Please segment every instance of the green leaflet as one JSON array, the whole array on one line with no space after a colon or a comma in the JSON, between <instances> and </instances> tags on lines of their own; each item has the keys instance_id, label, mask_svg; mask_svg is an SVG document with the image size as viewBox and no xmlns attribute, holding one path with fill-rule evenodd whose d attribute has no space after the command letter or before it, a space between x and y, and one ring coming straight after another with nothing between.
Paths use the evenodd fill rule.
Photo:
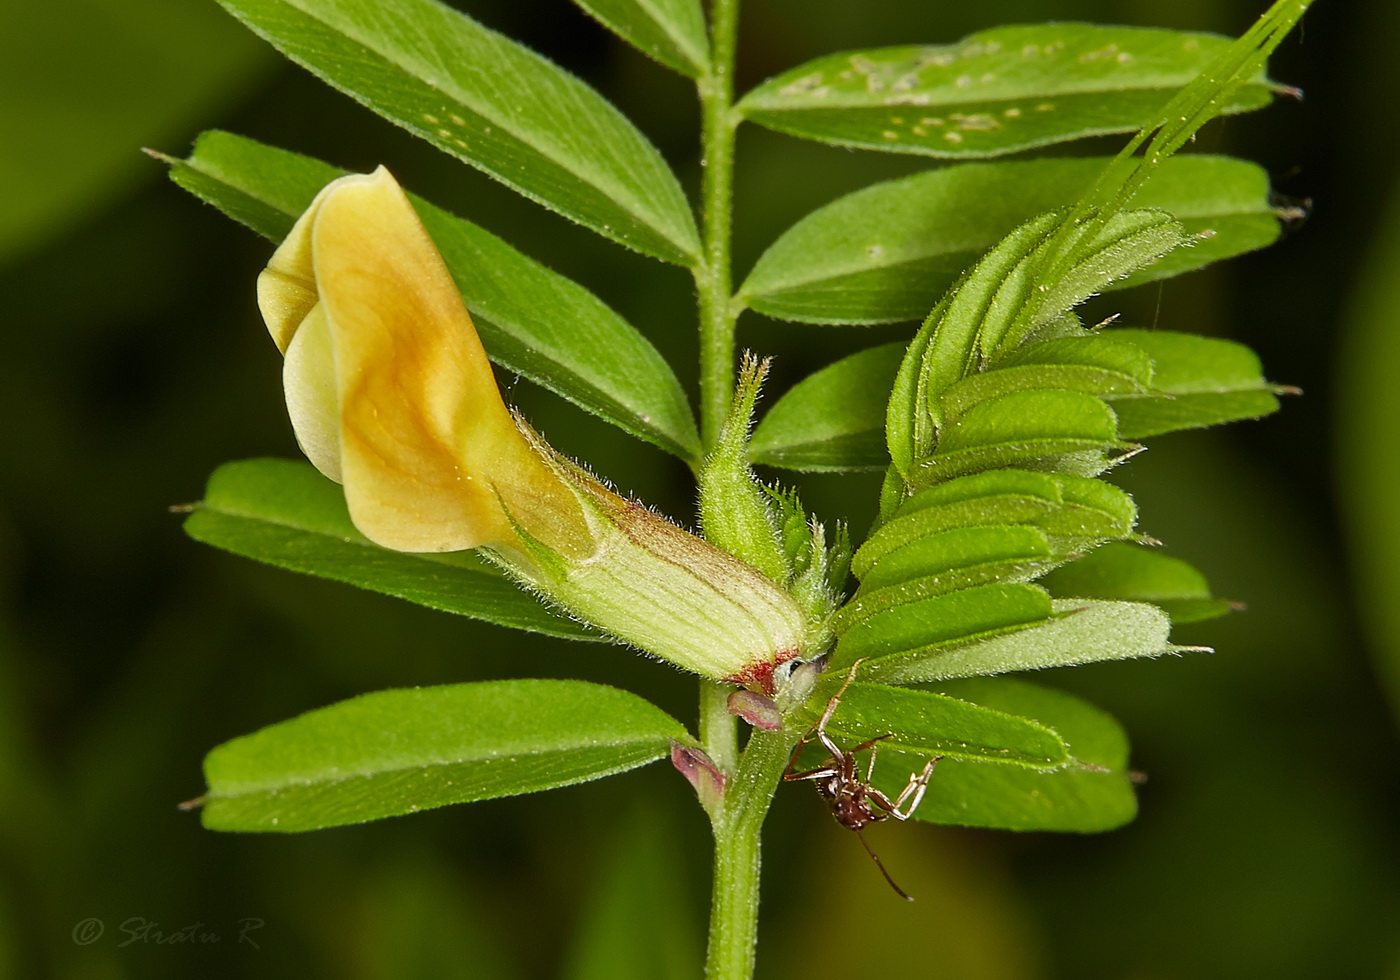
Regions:
<instances>
[{"instance_id":1,"label":"green leaflet","mask_svg":"<svg viewBox=\"0 0 1400 980\"><path fill-rule=\"evenodd\" d=\"M684 726L648 702L625 691L575 680L511 680L376 692L313 711L218 746L204 760L209 790L204 799L203 822L210 829L291 833L369 821L446 805L546 790L616 774L666 756L671 739L688 739Z\"/></svg>"},{"instance_id":2,"label":"green leaflet","mask_svg":"<svg viewBox=\"0 0 1400 980\"><path fill-rule=\"evenodd\" d=\"M290 58L382 116L539 203L619 243L666 261L689 266L699 257L699 239L691 211L677 180L656 149L632 124L595 91L534 52L434 0L220 0L227 9Z\"/></svg>"},{"instance_id":3,"label":"green leaflet","mask_svg":"<svg viewBox=\"0 0 1400 980\"><path fill-rule=\"evenodd\" d=\"M1131 345L1094 336L1060 338L1020 349L998 362L994 368L970 375L946 389L939 398L939 415L946 419L955 420L965 415L976 405L1015 392L1042 389L1059 389L1101 396L1148 394L1152 378L1152 361L1145 353Z\"/></svg>"},{"instance_id":4,"label":"green leaflet","mask_svg":"<svg viewBox=\"0 0 1400 980\"><path fill-rule=\"evenodd\" d=\"M1096 156L954 165L872 185L840 198L797 221L763 253L742 286L738 296L754 310L776 318L823 324L869 324L921 319L946 287L984 252L1020 224L1037 215L1067 205L1087 190L1110 159ZM1133 206L1166 211L1180 220L1193 247L1176 250L1142 271L1104 287L1114 289L1177 274L1272 243L1279 233L1266 172L1255 164L1220 156L1195 155L1169 158L1132 201Z\"/></svg>"},{"instance_id":5,"label":"green leaflet","mask_svg":"<svg viewBox=\"0 0 1400 980\"><path fill-rule=\"evenodd\" d=\"M937 684L937 692L1036 722L1053 730L1065 743L1074 762L1069 766L1049 771L948 759L939 764L915 818L929 823L1029 831L1095 832L1116 828L1130 821L1137 811L1128 767L1129 745L1122 727L1106 712L1074 696L1017 679L1005 678L979 678ZM881 749L873 783L887 794L898 794L910 774L923 765L921 756Z\"/></svg>"},{"instance_id":6,"label":"green leaflet","mask_svg":"<svg viewBox=\"0 0 1400 980\"><path fill-rule=\"evenodd\" d=\"M1117 328L1104 331L1104 338L1129 341L1153 360L1153 393L1113 397L1112 403L1119 420L1120 436L1133 439L1266 415L1278 409L1277 395L1297 390L1271 384L1264 379L1258 358L1249 348L1235 342L1168 331Z\"/></svg>"},{"instance_id":7,"label":"green leaflet","mask_svg":"<svg viewBox=\"0 0 1400 980\"><path fill-rule=\"evenodd\" d=\"M710 58L708 38L704 15L698 0L574 0L578 5L624 40L659 62L686 76L697 78L707 70Z\"/></svg>"},{"instance_id":8,"label":"green leaflet","mask_svg":"<svg viewBox=\"0 0 1400 980\"><path fill-rule=\"evenodd\" d=\"M857 682L847 686L826 731L840 740L857 743L880 737L879 754L889 750L956 759L980 760L1036 770L1055 769L1071 762L1066 745L1054 731L1033 721L940 694Z\"/></svg>"},{"instance_id":9,"label":"green leaflet","mask_svg":"<svg viewBox=\"0 0 1400 980\"><path fill-rule=\"evenodd\" d=\"M880 431L891 382L907 346L898 342L864 350L835 362L793 386L766 412L753 434L749 449L752 462L804 471L875 469L888 465L889 457Z\"/></svg>"},{"instance_id":10,"label":"green leaflet","mask_svg":"<svg viewBox=\"0 0 1400 980\"><path fill-rule=\"evenodd\" d=\"M256 459L223 464L210 478L204 499L185 521L185 530L192 538L240 555L283 568L341 582L404 599L427 607L480 619L509 627L573 639L600 640L596 633L546 607L473 553L413 554L382 549L362 536L351 523L341 490L306 463L272 459Z\"/></svg>"},{"instance_id":11,"label":"green leaflet","mask_svg":"<svg viewBox=\"0 0 1400 980\"><path fill-rule=\"evenodd\" d=\"M1014 583L985 585L893 606L864 617L850 605L843 607L836 615L836 629L841 638L832 659L832 669L847 667L861 658L878 658L937 649L983 637L1017 630L1046 621L1054 612L1048 593L1036 586ZM867 679L885 682L884 676L873 671L874 664L862 670Z\"/></svg>"},{"instance_id":12,"label":"green leaflet","mask_svg":"<svg viewBox=\"0 0 1400 980\"><path fill-rule=\"evenodd\" d=\"M699 455L699 439L684 391L671 368L645 337L587 289L539 264L484 229L414 197L413 201L461 290L491 358L507 370L521 374L630 433L690 461ZM178 184L273 241L280 241L323 185L345 173L329 164L216 130L201 135L188 161L170 160L171 176Z\"/></svg>"},{"instance_id":13,"label":"green leaflet","mask_svg":"<svg viewBox=\"0 0 1400 980\"><path fill-rule=\"evenodd\" d=\"M916 489L964 474L1003 466L1020 466L1073 453L1101 453L1129 447L1117 439L1117 423L1113 411L1098 398L1080 392L1046 389L1011 393L976 405L962 418L947 427L934 452L916 463L908 475L910 486Z\"/></svg>"},{"instance_id":14,"label":"green leaflet","mask_svg":"<svg viewBox=\"0 0 1400 980\"><path fill-rule=\"evenodd\" d=\"M1054 544L1057 551L1077 549L1100 540L1127 536L1136 521L1137 510L1128 494L1104 482L1060 473L1041 473L1010 469L995 469L936 484L904 500L892 516L877 529L857 551L852 566L856 576L863 578L885 557L921 539L953 529L990 525L1028 525L1066 542Z\"/></svg>"},{"instance_id":15,"label":"green leaflet","mask_svg":"<svg viewBox=\"0 0 1400 980\"><path fill-rule=\"evenodd\" d=\"M1170 620L1160 608L1144 603L1073 599L1053 601L1053 617L1029 628L953 646L944 643L917 645L906 643L904 650L893 650L894 642L878 649L889 651L862 667L862 676L873 682L900 685L1147 656L1152 657L1178 650L1169 643ZM900 607L884 615L889 616L911 607ZM969 593L956 593L948 599Z\"/></svg>"},{"instance_id":16,"label":"green leaflet","mask_svg":"<svg viewBox=\"0 0 1400 980\"><path fill-rule=\"evenodd\" d=\"M1112 543L1052 572L1041 583L1055 596L1119 599L1149 602L1163 609L1175 625L1210 619L1229 613L1231 602L1213 597L1204 575L1186 562L1151 548L1129 543Z\"/></svg>"},{"instance_id":17,"label":"green leaflet","mask_svg":"<svg viewBox=\"0 0 1400 980\"><path fill-rule=\"evenodd\" d=\"M1231 44L1231 39L1207 34L1080 24L1048 24L1004 27L974 34L953 45L881 48L827 55L792 69L753 90L738 103L745 118L790 135L864 149L945 157L984 157L1097 134L1133 131L1152 124L1172 93L1190 82ZM1238 112L1268 104L1271 86L1261 75L1225 100L1218 111Z\"/></svg>"},{"instance_id":18,"label":"green leaflet","mask_svg":"<svg viewBox=\"0 0 1400 980\"><path fill-rule=\"evenodd\" d=\"M899 546L872 564L862 578L861 587L852 603L854 615L860 615L885 590L898 586L900 597L941 594L969 587L987 580L1006 581L1020 577L1027 579L1049 568L1057 558L1046 536L1036 528L1025 526L980 526L956 528L918 537Z\"/></svg>"}]
</instances>

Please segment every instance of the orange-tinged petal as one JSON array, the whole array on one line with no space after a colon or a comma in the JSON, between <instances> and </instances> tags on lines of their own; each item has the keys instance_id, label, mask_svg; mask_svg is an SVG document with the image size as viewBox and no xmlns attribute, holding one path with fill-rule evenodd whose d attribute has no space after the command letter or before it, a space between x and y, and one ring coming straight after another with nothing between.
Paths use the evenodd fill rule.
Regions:
<instances>
[{"instance_id":1,"label":"orange-tinged petal","mask_svg":"<svg viewBox=\"0 0 1400 980\"><path fill-rule=\"evenodd\" d=\"M545 544L573 554L590 548L583 517L575 498L525 440L502 401L491 367L451 276L408 199L389 173L381 168L371 175L345 177L328 186L309 215L310 261L319 308L329 332L339 404L339 470L353 521L372 541L398 551L454 551L485 545L516 546L512 518Z\"/></svg>"}]
</instances>

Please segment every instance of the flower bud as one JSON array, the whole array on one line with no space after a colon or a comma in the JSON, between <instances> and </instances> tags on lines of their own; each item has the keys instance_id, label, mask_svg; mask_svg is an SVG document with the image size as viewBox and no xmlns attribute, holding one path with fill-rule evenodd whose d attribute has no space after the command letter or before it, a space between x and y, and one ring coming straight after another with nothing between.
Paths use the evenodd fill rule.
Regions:
<instances>
[{"instance_id":1,"label":"flower bud","mask_svg":"<svg viewBox=\"0 0 1400 980\"><path fill-rule=\"evenodd\" d=\"M404 192L383 167L372 174L342 177L323 188L277 250L258 281L259 306L284 359L284 385L289 412L301 449L324 475L343 484L351 520L372 542L400 552L443 552L479 547L546 598L618 639L705 676L772 690L773 669L799 655L806 633L804 617L791 596L758 570L608 489L583 469L563 458L506 408L474 326L446 266Z\"/></svg>"}]
</instances>

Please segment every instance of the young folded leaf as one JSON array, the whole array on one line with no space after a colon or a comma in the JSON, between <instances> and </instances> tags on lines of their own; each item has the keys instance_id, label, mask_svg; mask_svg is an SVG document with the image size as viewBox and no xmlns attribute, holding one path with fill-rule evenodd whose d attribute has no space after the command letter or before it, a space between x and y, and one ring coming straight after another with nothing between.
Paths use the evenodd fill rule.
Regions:
<instances>
[{"instance_id":1,"label":"young folded leaf","mask_svg":"<svg viewBox=\"0 0 1400 980\"><path fill-rule=\"evenodd\" d=\"M875 659L905 653L935 650L1044 623L1055 613L1049 593L1035 585L1013 584L984 585L929 598L867 610L848 603L836 615L835 628L840 639L832 660L832 669L847 667L861 659L872 659L872 664L862 668L864 676L885 682L886 678L873 670Z\"/></svg>"},{"instance_id":2,"label":"young folded leaf","mask_svg":"<svg viewBox=\"0 0 1400 980\"><path fill-rule=\"evenodd\" d=\"M947 389L1008 355L1039 330L1062 326L1068 310L1111 282L1141 268L1186 242L1180 223L1160 212L1136 209L1073 225L1071 213L1049 213L1018 228L976 265L932 311L909 348L896 379L887 413L887 440L894 465L904 479L926 485L936 479L1061 453L1118 448L1116 420L1099 399L1071 392L1020 391L977 404L945 437L940 431L949 420L941 402ZM1016 428L1023 418L1043 431L1017 440ZM930 467L935 451L949 458ZM968 452L983 447L1002 447L999 452ZM965 458L952 459L955 445Z\"/></svg>"},{"instance_id":3,"label":"young folded leaf","mask_svg":"<svg viewBox=\"0 0 1400 980\"><path fill-rule=\"evenodd\" d=\"M901 685L1130 658L1153 657L1181 650L1169 643L1170 620L1158 606L1135 602L1065 599L1052 602L1053 615L1041 623L1001 635L991 635L953 646L946 642L915 644L906 639L899 651L891 649L887 655L873 654L870 663L862 666L862 676L873 682ZM955 599L968 593L956 593L944 599Z\"/></svg>"},{"instance_id":4,"label":"young folded leaf","mask_svg":"<svg viewBox=\"0 0 1400 980\"><path fill-rule=\"evenodd\" d=\"M896 595L899 603L931 595L939 595L991 581L1027 581L1049 570L1062 556L1057 556L1045 534L1032 526L966 526L920 536L901 545L873 563L862 577L861 586L851 604L858 616L863 609L882 607L881 595Z\"/></svg>"},{"instance_id":5,"label":"young folded leaf","mask_svg":"<svg viewBox=\"0 0 1400 980\"><path fill-rule=\"evenodd\" d=\"M1038 528L1057 541L1054 548L1066 553L1091 546L1103 540L1128 536L1136 520L1137 510L1128 494L1106 483L1062 473L1041 473L1010 469L994 469L936 484L905 499L896 511L876 529L855 554L852 569L863 580L877 563L913 542L954 529L995 525L1024 525Z\"/></svg>"},{"instance_id":6,"label":"young folded leaf","mask_svg":"<svg viewBox=\"0 0 1400 980\"><path fill-rule=\"evenodd\" d=\"M940 398L940 415L954 421L979 404L1012 392L1042 389L1060 389L1101 396L1150 394L1153 375L1153 361L1142 351L1130 343L1113 341L1101 336L1074 336L1028 345L997 359L995 366L970 375L944 391Z\"/></svg>"},{"instance_id":7,"label":"young folded leaf","mask_svg":"<svg viewBox=\"0 0 1400 980\"><path fill-rule=\"evenodd\" d=\"M951 421L935 449L916 463L906 476L911 491L968 473L1006 466L1023 466L1039 462L1086 476L1096 476L1111 464L1109 452L1134 448L1117 439L1117 421L1112 411L1101 399L1079 392L1051 388L1011 393L974 406L964 417Z\"/></svg>"}]
</instances>

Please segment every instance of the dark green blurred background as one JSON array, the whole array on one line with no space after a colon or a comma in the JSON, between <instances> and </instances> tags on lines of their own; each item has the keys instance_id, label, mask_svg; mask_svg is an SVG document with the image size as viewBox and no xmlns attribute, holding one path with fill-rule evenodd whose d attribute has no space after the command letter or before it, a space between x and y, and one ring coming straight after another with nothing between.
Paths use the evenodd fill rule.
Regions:
<instances>
[{"instance_id":1,"label":"dark green blurred background","mask_svg":"<svg viewBox=\"0 0 1400 980\"><path fill-rule=\"evenodd\" d=\"M257 318L251 286L271 247L172 186L140 145L183 155L200 129L222 127L361 170L387 162L405 183L590 286L648 333L691 381L694 342L689 280L571 226L405 136L273 55L209 0L3 0L0 12L0 742L0 977L661 978L698 976L708 881L708 833L685 783L661 765L589 786L298 837L213 835L174 804L202 792L201 755L220 741L340 698L385 687L517 676L579 677L627 686L692 721L693 682L622 650L541 640L254 565L187 541L167 506L198 498L209 470L227 458L297 454L281 405L278 356ZM1273 61L1273 76L1306 89L1308 99L1211 126L1200 144L1258 159L1285 196L1315 199L1313 217L1274 249L1094 307L1126 310L1126 321L1235 337L1259 349L1271 377L1307 390L1266 421L1160 440L1118 473L1143 505L1143 529L1206 570L1218 594L1247 601L1248 612L1179 632L1178 641L1216 645L1218 654L1095 666L1035 678L1086 694L1124 720L1148 779L1137 823L1101 837L1021 835L904 825L878 829L871 839L917 903L905 906L805 787L783 790L767 830L761 978L1400 978L1400 789L1394 708L1400 701L1400 540L1391 487L1400 476L1400 187L1397 175L1400 4L1322 0ZM745 0L740 87L831 49L955 39L977 28L1052 17L1242 32L1264 0L982 0ZM563 0L459 0L459 6L553 57L617 100L695 187L695 108L686 84L626 49ZM792 220L839 193L928 163L822 148L745 127L740 141L739 269ZM510 393L557 446L685 520L692 494L680 466L522 383ZM779 356L774 390L839 355L910 330L786 326L747 315L740 342ZM871 479L801 480L809 504L862 530L873 512Z\"/></svg>"}]
</instances>

